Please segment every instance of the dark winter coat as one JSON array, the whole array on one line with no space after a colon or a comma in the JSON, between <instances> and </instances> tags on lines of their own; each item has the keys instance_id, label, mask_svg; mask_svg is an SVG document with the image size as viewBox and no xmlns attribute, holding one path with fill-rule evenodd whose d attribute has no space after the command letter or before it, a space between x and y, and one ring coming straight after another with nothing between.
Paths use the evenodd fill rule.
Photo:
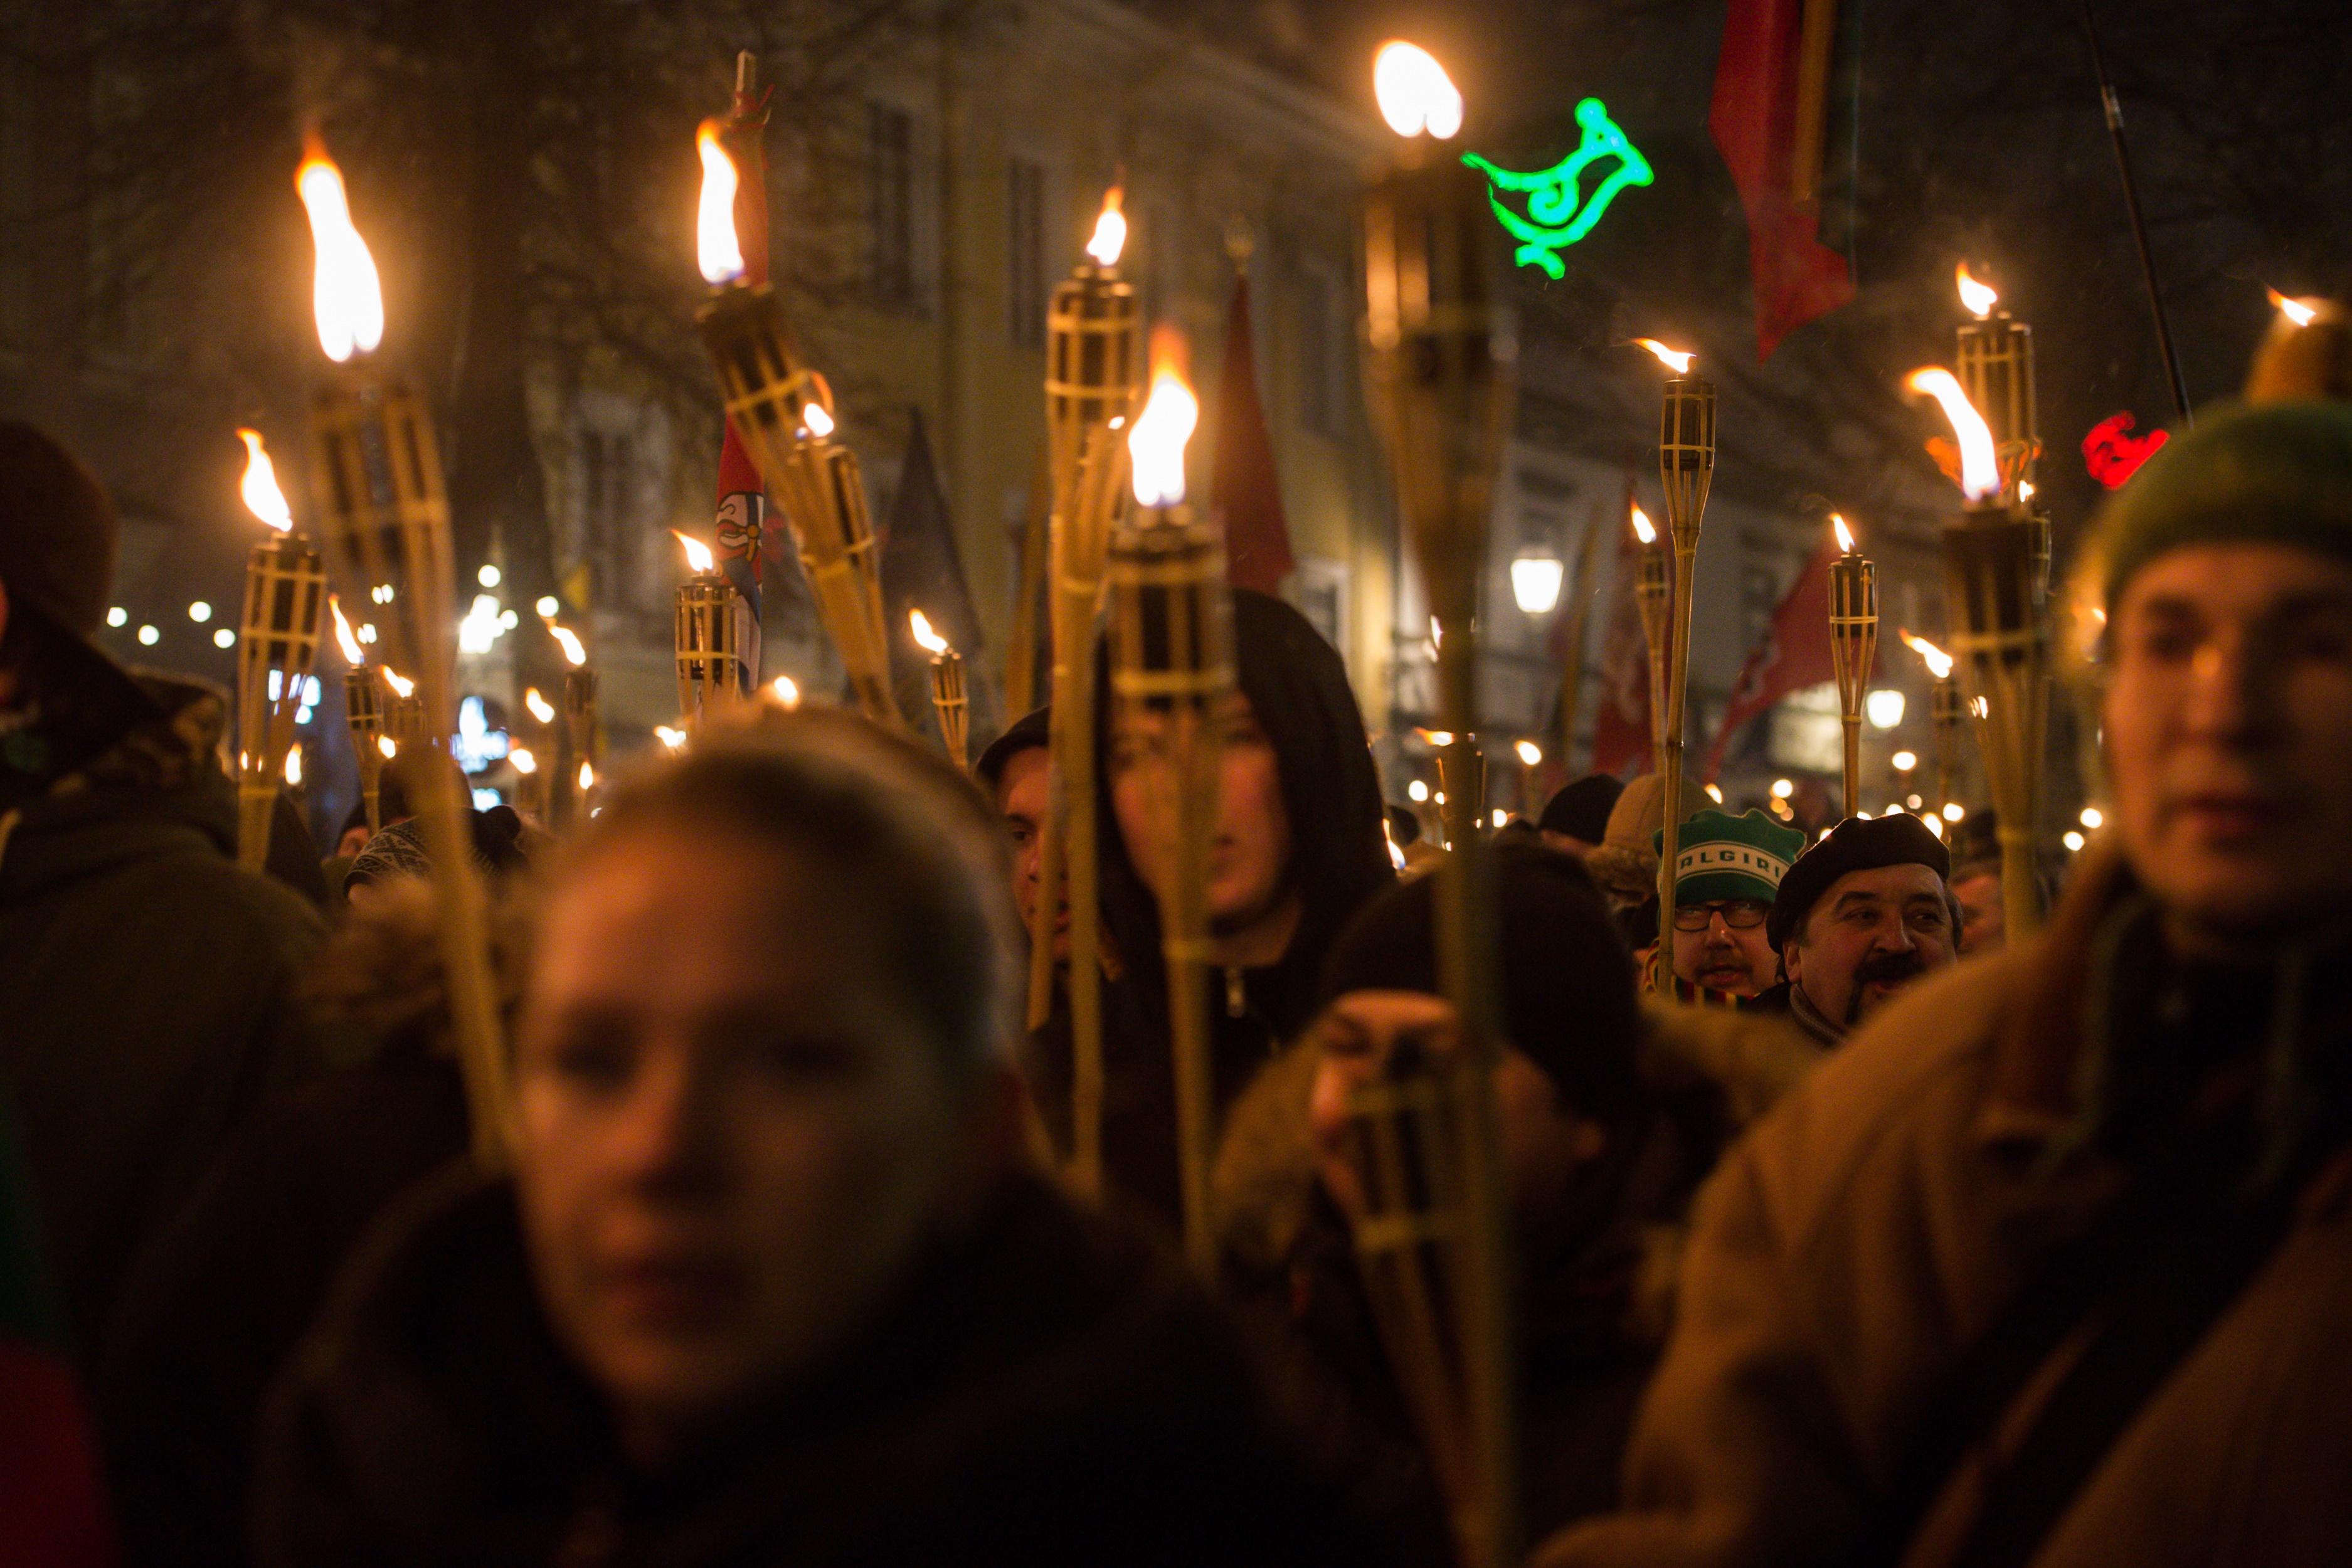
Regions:
<instances>
[{"instance_id":1,"label":"dark winter coat","mask_svg":"<svg viewBox=\"0 0 2352 1568\"><path fill-rule=\"evenodd\" d=\"M19 1109L28 1160L73 1330L85 1353L104 1328L132 1257L192 1190L232 1128L268 1096L317 1071L316 1042L291 997L292 979L324 931L318 913L286 887L235 865L235 794L215 759L224 710L217 697L196 687L150 679L134 721L90 756L49 767L36 730L0 764L0 1060Z\"/></svg>"},{"instance_id":2,"label":"dark winter coat","mask_svg":"<svg viewBox=\"0 0 2352 1568\"><path fill-rule=\"evenodd\" d=\"M1232 595L1237 679L1275 752L1292 847L1290 882L1302 899L1301 921L1281 961L1268 967L1210 976L1216 1103L1226 1106L1312 1014L1326 953L1349 916L1395 879L1383 835L1384 808L1361 718L1340 657L1293 606L1268 595L1238 589ZM1156 902L1126 854L1110 796L1108 737L1110 700L1106 673L1098 683L1098 814L1102 917L1122 969L1105 987L1103 1153L1110 1190L1176 1226L1181 1208L1167 991ZM1047 1128L1060 1149L1069 1144L1070 1037L1066 1011L1056 1015L1032 1042L1030 1077Z\"/></svg>"},{"instance_id":3,"label":"dark winter coat","mask_svg":"<svg viewBox=\"0 0 2352 1568\"><path fill-rule=\"evenodd\" d=\"M1534 1536L1613 1507L1622 1449L1671 1312L1682 1226L1693 1195L1728 1140L1809 1071L1817 1054L1778 1024L1730 1011L1643 1005L1641 1103L1612 1130L1609 1148L1580 1177L1565 1208L1519 1239L1520 1413L1524 1522ZM1309 1045L1285 1055L1234 1108L1216 1172L1223 1276L1298 1423L1318 1440L1318 1463L1350 1480L1356 1505L1374 1520L1383 1563L1449 1563L1454 1559L1443 1496L1387 1356L1343 1220L1315 1182L1305 1120L1317 1060Z\"/></svg>"},{"instance_id":4,"label":"dark winter coat","mask_svg":"<svg viewBox=\"0 0 2352 1568\"><path fill-rule=\"evenodd\" d=\"M1008 1188L972 1233L938 1247L880 1317L823 1369L780 1391L659 1475L625 1461L600 1401L559 1350L532 1297L510 1187L477 1183L409 1206L359 1258L275 1403L262 1458L257 1522L266 1568L662 1563L667 1568L871 1563L1177 1564L1343 1562L1361 1542L1347 1539L1268 1426L1225 1324L1174 1266L1025 1178Z\"/></svg>"}]
</instances>

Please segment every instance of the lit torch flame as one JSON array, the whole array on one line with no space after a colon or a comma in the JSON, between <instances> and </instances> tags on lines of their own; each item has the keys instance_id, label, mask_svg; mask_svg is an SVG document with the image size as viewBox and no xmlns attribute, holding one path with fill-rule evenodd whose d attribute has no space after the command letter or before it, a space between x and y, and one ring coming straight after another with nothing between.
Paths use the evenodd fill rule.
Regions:
<instances>
[{"instance_id":1,"label":"lit torch flame","mask_svg":"<svg viewBox=\"0 0 2352 1568\"><path fill-rule=\"evenodd\" d=\"M1961 457L1961 489L1969 502L1979 502L2000 490L2000 482L1993 437L1983 417L1971 405L1958 382L1948 369L1927 367L1911 372L1904 383L1908 390L1934 396L1940 403L1954 429Z\"/></svg>"},{"instance_id":2,"label":"lit torch flame","mask_svg":"<svg viewBox=\"0 0 2352 1568\"><path fill-rule=\"evenodd\" d=\"M697 142L703 171L697 220L698 261L703 278L713 286L731 282L743 275L745 264L735 228L733 209L740 184L738 168L720 142L719 121L705 119L698 131Z\"/></svg>"},{"instance_id":3,"label":"lit torch flame","mask_svg":"<svg viewBox=\"0 0 2352 1568\"><path fill-rule=\"evenodd\" d=\"M527 747L514 746L509 749L507 759L517 773L527 776L535 773L538 765L535 756Z\"/></svg>"},{"instance_id":4,"label":"lit torch flame","mask_svg":"<svg viewBox=\"0 0 2352 1568\"><path fill-rule=\"evenodd\" d=\"M1108 268L1117 266L1128 236L1128 224L1122 213L1123 186L1114 184L1106 193L1104 204L1086 250L1099 267Z\"/></svg>"},{"instance_id":5,"label":"lit torch flame","mask_svg":"<svg viewBox=\"0 0 2352 1568\"><path fill-rule=\"evenodd\" d=\"M587 653L578 635L550 618L545 623L551 636L561 646L568 663L574 668L584 666L587 661Z\"/></svg>"},{"instance_id":6,"label":"lit torch flame","mask_svg":"<svg viewBox=\"0 0 2352 1568\"><path fill-rule=\"evenodd\" d=\"M1441 749L1451 747L1454 742L1455 737L1453 731L1415 727L1417 735L1429 746Z\"/></svg>"},{"instance_id":7,"label":"lit torch flame","mask_svg":"<svg viewBox=\"0 0 2352 1568\"><path fill-rule=\"evenodd\" d=\"M1995 289L1974 279L1965 261L1957 265L1956 277L1958 290L1963 306L1978 320L1986 320L2000 299Z\"/></svg>"},{"instance_id":8,"label":"lit torch flame","mask_svg":"<svg viewBox=\"0 0 2352 1568\"><path fill-rule=\"evenodd\" d=\"M1853 536L1841 514L1832 512L1831 517L1834 533L1840 549L1843 553L1850 555L1856 552L1856 546Z\"/></svg>"},{"instance_id":9,"label":"lit torch flame","mask_svg":"<svg viewBox=\"0 0 2352 1568\"><path fill-rule=\"evenodd\" d=\"M796 682L787 675L780 675L770 683L770 693L774 700L786 709L797 708L801 701L801 694Z\"/></svg>"},{"instance_id":10,"label":"lit torch flame","mask_svg":"<svg viewBox=\"0 0 2352 1568\"><path fill-rule=\"evenodd\" d=\"M689 569L698 575L708 574L713 572L715 565L715 557L711 549L701 542L673 528L672 532L683 547Z\"/></svg>"},{"instance_id":11,"label":"lit torch flame","mask_svg":"<svg viewBox=\"0 0 2352 1568\"><path fill-rule=\"evenodd\" d=\"M664 725L655 725L653 732L665 749L674 752L684 748L688 739L686 732L674 727Z\"/></svg>"},{"instance_id":12,"label":"lit torch flame","mask_svg":"<svg viewBox=\"0 0 2352 1568\"><path fill-rule=\"evenodd\" d=\"M2298 328L2308 326L2315 319L2316 311L2313 307L2299 300L2284 296L2274 289L2265 289L2269 300L2291 324Z\"/></svg>"},{"instance_id":13,"label":"lit torch flame","mask_svg":"<svg viewBox=\"0 0 2352 1568\"><path fill-rule=\"evenodd\" d=\"M535 687L527 688L524 695L525 704L534 720L542 725L551 723L556 716L556 710Z\"/></svg>"},{"instance_id":14,"label":"lit torch flame","mask_svg":"<svg viewBox=\"0 0 2352 1568\"><path fill-rule=\"evenodd\" d=\"M335 637L349 666L357 668L364 664L364 651L351 625L340 608L339 596L330 594L330 606Z\"/></svg>"},{"instance_id":15,"label":"lit torch flame","mask_svg":"<svg viewBox=\"0 0 2352 1568\"><path fill-rule=\"evenodd\" d=\"M595 773L591 762L584 760L581 763L577 776L579 788L583 792L591 790L594 787L596 780Z\"/></svg>"},{"instance_id":16,"label":"lit torch flame","mask_svg":"<svg viewBox=\"0 0 2352 1568\"><path fill-rule=\"evenodd\" d=\"M1543 760L1543 753L1540 748L1531 741L1520 740L1516 744L1516 750L1520 760L1525 766L1531 768L1539 766Z\"/></svg>"},{"instance_id":17,"label":"lit torch flame","mask_svg":"<svg viewBox=\"0 0 2352 1568\"><path fill-rule=\"evenodd\" d=\"M1186 492L1184 450L1199 421L1199 405L1183 376L1184 344L1181 334L1165 324L1153 331L1151 342L1153 372L1150 397L1129 433L1134 496L1145 507L1171 507L1182 501Z\"/></svg>"},{"instance_id":18,"label":"lit torch flame","mask_svg":"<svg viewBox=\"0 0 2352 1568\"><path fill-rule=\"evenodd\" d=\"M1695 353L1673 350L1657 340L1647 338L1636 338L1633 342L1648 351L1663 363L1678 374L1687 374L1695 362Z\"/></svg>"},{"instance_id":19,"label":"lit torch flame","mask_svg":"<svg viewBox=\"0 0 2352 1568\"><path fill-rule=\"evenodd\" d=\"M1933 677L1939 680L1948 679L1954 668L1954 658L1931 642L1915 636L1905 629L1898 628L1898 636L1903 644L1919 655Z\"/></svg>"},{"instance_id":20,"label":"lit torch flame","mask_svg":"<svg viewBox=\"0 0 2352 1568\"><path fill-rule=\"evenodd\" d=\"M383 666L382 672L387 683L398 698L405 700L413 696L415 689L415 682L411 679L404 677L388 666Z\"/></svg>"},{"instance_id":21,"label":"lit torch flame","mask_svg":"<svg viewBox=\"0 0 2352 1568\"><path fill-rule=\"evenodd\" d=\"M341 363L357 353L373 352L381 342L384 321L380 279L368 247L352 223L341 173L314 135L297 171L296 186L308 212L315 248L314 313L322 348L330 359Z\"/></svg>"},{"instance_id":22,"label":"lit torch flame","mask_svg":"<svg viewBox=\"0 0 2352 1568\"><path fill-rule=\"evenodd\" d=\"M240 485L240 498L256 517L278 532L290 532L293 522L290 510L276 478L273 462L265 450L259 432L241 426L236 433L248 449L248 460Z\"/></svg>"},{"instance_id":23,"label":"lit torch flame","mask_svg":"<svg viewBox=\"0 0 2352 1568\"><path fill-rule=\"evenodd\" d=\"M919 646L936 658L944 658L953 653L950 644L934 629L925 615L919 608L910 608L909 621L912 637Z\"/></svg>"},{"instance_id":24,"label":"lit torch flame","mask_svg":"<svg viewBox=\"0 0 2352 1568\"><path fill-rule=\"evenodd\" d=\"M836 427L833 417L820 403L812 402L804 405L802 414L803 422L809 433L820 439L829 437Z\"/></svg>"},{"instance_id":25,"label":"lit torch flame","mask_svg":"<svg viewBox=\"0 0 2352 1568\"><path fill-rule=\"evenodd\" d=\"M382 756L387 761L395 759L398 750L398 743L393 737L381 734L378 738L378 748Z\"/></svg>"},{"instance_id":26,"label":"lit torch flame","mask_svg":"<svg viewBox=\"0 0 2352 1568\"><path fill-rule=\"evenodd\" d=\"M1399 136L1411 137L1424 132L1437 141L1450 140L1462 130L1464 100L1444 68L1429 52L1407 41L1392 40L1380 47L1374 60L1374 89L1382 116Z\"/></svg>"},{"instance_id":27,"label":"lit torch flame","mask_svg":"<svg viewBox=\"0 0 2352 1568\"><path fill-rule=\"evenodd\" d=\"M1632 508L1631 519L1633 529L1639 542L1645 546L1655 545L1658 536L1650 518L1638 504Z\"/></svg>"},{"instance_id":28,"label":"lit torch flame","mask_svg":"<svg viewBox=\"0 0 2352 1568\"><path fill-rule=\"evenodd\" d=\"M284 768L284 781L289 787L299 787L303 781L302 753L299 744L288 752Z\"/></svg>"}]
</instances>

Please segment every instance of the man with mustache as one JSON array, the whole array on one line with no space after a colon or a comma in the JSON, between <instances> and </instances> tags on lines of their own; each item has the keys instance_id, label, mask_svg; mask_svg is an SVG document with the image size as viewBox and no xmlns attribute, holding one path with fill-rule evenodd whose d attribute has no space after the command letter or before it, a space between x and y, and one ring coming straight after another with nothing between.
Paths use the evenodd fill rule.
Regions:
<instances>
[{"instance_id":1,"label":"man with mustache","mask_svg":"<svg viewBox=\"0 0 2352 1568\"><path fill-rule=\"evenodd\" d=\"M1754 809L1738 817L1715 809L1693 813L1680 826L1671 954L1677 982L1693 990L1752 999L1771 989L1779 979L1779 962L1768 938L1768 923L1780 882L1804 845L1804 836Z\"/></svg>"},{"instance_id":2,"label":"man with mustache","mask_svg":"<svg viewBox=\"0 0 2352 1568\"><path fill-rule=\"evenodd\" d=\"M2113 811L2042 931L1922 983L1876 1014L1729 1155L1701 1200L1685 1258L1676 1329L1636 1428L1620 1516L1547 1543L1543 1568L1870 1562L1920 1568L2315 1567L2352 1561L2352 1347L2342 1329L2352 1289L2352 404L2305 399L2209 411L2167 444L2106 506L2080 577L2096 636L2102 743ZM1789 964L1811 994L1832 909L1818 900Z\"/></svg>"},{"instance_id":3,"label":"man with mustache","mask_svg":"<svg viewBox=\"0 0 2352 1568\"><path fill-rule=\"evenodd\" d=\"M1946 880L1950 864L1945 846L1916 817L1900 813L1881 818L1849 818L1799 858L1784 878L1765 930L1787 978L1765 1005L1784 1006L1794 1022L1822 1045L1834 1047L1868 1015L1911 981L1956 962L1962 913Z\"/></svg>"}]
</instances>

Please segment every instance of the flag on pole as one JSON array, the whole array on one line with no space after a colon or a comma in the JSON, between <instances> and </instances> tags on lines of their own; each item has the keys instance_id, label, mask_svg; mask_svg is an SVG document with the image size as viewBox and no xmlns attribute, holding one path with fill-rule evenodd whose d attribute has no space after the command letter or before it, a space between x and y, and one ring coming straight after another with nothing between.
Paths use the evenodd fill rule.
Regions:
<instances>
[{"instance_id":1,"label":"flag on pole","mask_svg":"<svg viewBox=\"0 0 2352 1568\"><path fill-rule=\"evenodd\" d=\"M1246 265L1237 271L1230 305L1219 391L1214 472L1211 487L1211 505L1223 519L1231 584L1273 595L1296 566L1287 530L1277 470L1255 377Z\"/></svg>"},{"instance_id":2,"label":"flag on pole","mask_svg":"<svg viewBox=\"0 0 2352 1568\"><path fill-rule=\"evenodd\" d=\"M720 136L740 175L733 212L746 283L756 285L769 281L769 226L766 207L763 133L767 122L769 89L756 87L754 56L740 54L733 106ZM719 465L714 551L719 569L750 605L753 626L759 626L761 611L761 548L766 500L761 477L730 420L726 426Z\"/></svg>"},{"instance_id":3,"label":"flag on pole","mask_svg":"<svg viewBox=\"0 0 2352 1568\"><path fill-rule=\"evenodd\" d=\"M1708 756L1703 777L1711 782L1717 778L1729 744L1740 728L1792 692L1836 679L1830 637L1830 568L1839 551L1834 541L1827 539L1801 570L1775 611L1766 638L1751 652L1735 684Z\"/></svg>"},{"instance_id":4,"label":"flag on pole","mask_svg":"<svg viewBox=\"0 0 2352 1568\"><path fill-rule=\"evenodd\" d=\"M1648 645L1636 596L1642 549L1627 522L1621 521L1616 530L1619 538L1601 657L1599 700L1594 718L1592 771L1620 775L1630 763L1636 774L1647 771L1656 744L1652 734ZM1629 475L1621 519L1630 519L1634 487Z\"/></svg>"},{"instance_id":5,"label":"flag on pole","mask_svg":"<svg viewBox=\"0 0 2352 1568\"><path fill-rule=\"evenodd\" d=\"M1846 258L1821 242L1821 163L1825 137L1830 55L1834 47L1835 0L1729 0L1709 112L1709 130L1739 191L1748 226L1759 360L1766 360L1790 331L1853 300L1853 283Z\"/></svg>"}]
</instances>

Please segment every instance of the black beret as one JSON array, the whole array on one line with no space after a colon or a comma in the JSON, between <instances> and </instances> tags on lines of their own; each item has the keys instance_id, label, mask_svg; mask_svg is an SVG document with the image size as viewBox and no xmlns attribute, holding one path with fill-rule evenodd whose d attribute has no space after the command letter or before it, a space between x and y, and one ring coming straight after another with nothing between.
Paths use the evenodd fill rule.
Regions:
<instances>
[{"instance_id":1,"label":"black beret","mask_svg":"<svg viewBox=\"0 0 2352 1568\"><path fill-rule=\"evenodd\" d=\"M1842 877L1855 871L1907 864L1924 865L1948 880L1950 863L1946 845L1918 818L1904 812L1875 818L1849 817L1798 858L1783 878L1767 921L1768 940L1777 952L1789 936L1803 921L1812 905Z\"/></svg>"},{"instance_id":2,"label":"black beret","mask_svg":"<svg viewBox=\"0 0 2352 1568\"><path fill-rule=\"evenodd\" d=\"M1538 826L1544 831L1559 833L1596 846L1604 840L1610 815L1624 787L1614 776L1597 773L1574 781L1557 791L1543 808Z\"/></svg>"},{"instance_id":3,"label":"black beret","mask_svg":"<svg viewBox=\"0 0 2352 1568\"><path fill-rule=\"evenodd\" d=\"M1010 759L1025 750L1045 748L1049 743L1050 708L1041 707L1019 718L991 742L974 764L974 773L990 790L996 787Z\"/></svg>"}]
</instances>

